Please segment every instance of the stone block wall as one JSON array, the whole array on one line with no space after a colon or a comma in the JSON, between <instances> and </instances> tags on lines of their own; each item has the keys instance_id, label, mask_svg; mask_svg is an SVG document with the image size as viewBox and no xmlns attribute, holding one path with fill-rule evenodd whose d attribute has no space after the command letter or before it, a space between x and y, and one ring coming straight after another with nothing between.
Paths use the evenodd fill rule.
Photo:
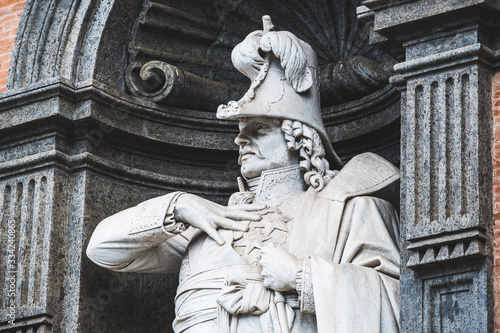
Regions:
<instances>
[{"instance_id":1,"label":"stone block wall","mask_svg":"<svg viewBox=\"0 0 500 333\"><path fill-rule=\"evenodd\" d=\"M5 91L6 87L9 64L18 26L25 4L26 0L0 0L0 92Z\"/></svg>"},{"instance_id":2,"label":"stone block wall","mask_svg":"<svg viewBox=\"0 0 500 333\"><path fill-rule=\"evenodd\" d=\"M493 177L494 181L493 185L494 221L494 249L494 288L495 308L494 312L495 316L495 331L496 333L500 332L500 72L494 76L492 86L493 90L492 94L493 116L493 132L494 136L493 141Z\"/></svg>"}]
</instances>

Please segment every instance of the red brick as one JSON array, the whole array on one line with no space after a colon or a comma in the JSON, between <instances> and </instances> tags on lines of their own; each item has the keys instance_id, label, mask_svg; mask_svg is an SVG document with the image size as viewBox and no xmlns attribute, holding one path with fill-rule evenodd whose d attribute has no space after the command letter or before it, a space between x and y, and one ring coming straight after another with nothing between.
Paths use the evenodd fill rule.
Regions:
<instances>
[{"instance_id":1,"label":"red brick","mask_svg":"<svg viewBox=\"0 0 500 333\"><path fill-rule=\"evenodd\" d=\"M17 13L8 12L3 15L0 15L0 17L2 21L2 23L10 22L13 21L17 21L18 19Z\"/></svg>"},{"instance_id":2,"label":"red brick","mask_svg":"<svg viewBox=\"0 0 500 333\"><path fill-rule=\"evenodd\" d=\"M11 33L14 31L12 30L17 30L17 28L19 24L19 20L16 16L16 18L9 20L3 21L2 26L0 31L7 31ZM500 94L500 90L498 93Z\"/></svg>"},{"instance_id":3,"label":"red brick","mask_svg":"<svg viewBox=\"0 0 500 333\"><path fill-rule=\"evenodd\" d=\"M499 283L495 283L494 285L494 289L495 293L500 294L500 285Z\"/></svg>"},{"instance_id":4,"label":"red brick","mask_svg":"<svg viewBox=\"0 0 500 333\"><path fill-rule=\"evenodd\" d=\"M11 54L10 53L6 54L0 55L0 63L2 63L6 61L8 62L10 59Z\"/></svg>"},{"instance_id":5,"label":"red brick","mask_svg":"<svg viewBox=\"0 0 500 333\"><path fill-rule=\"evenodd\" d=\"M25 0L0 0L0 7L5 7L18 3L22 2L25 3Z\"/></svg>"},{"instance_id":6,"label":"red brick","mask_svg":"<svg viewBox=\"0 0 500 333\"><path fill-rule=\"evenodd\" d=\"M11 32L6 30L2 30L4 31L0 31L0 39L5 39L3 38L11 37Z\"/></svg>"},{"instance_id":7,"label":"red brick","mask_svg":"<svg viewBox=\"0 0 500 333\"><path fill-rule=\"evenodd\" d=\"M15 34L17 31L17 29L15 28L13 29L0 32L0 46L9 45L13 45L15 41Z\"/></svg>"},{"instance_id":8,"label":"red brick","mask_svg":"<svg viewBox=\"0 0 500 333\"><path fill-rule=\"evenodd\" d=\"M7 82L7 78L1 79L0 77L0 92L6 91L5 90Z\"/></svg>"},{"instance_id":9,"label":"red brick","mask_svg":"<svg viewBox=\"0 0 500 333\"><path fill-rule=\"evenodd\" d=\"M21 2L16 3L12 6L10 7L11 11L16 12L22 12L25 6L25 1L21 1Z\"/></svg>"},{"instance_id":10,"label":"red brick","mask_svg":"<svg viewBox=\"0 0 500 333\"><path fill-rule=\"evenodd\" d=\"M0 37L0 45L3 45L14 44L15 40L15 36L9 35L10 36L6 36L3 38Z\"/></svg>"},{"instance_id":11,"label":"red brick","mask_svg":"<svg viewBox=\"0 0 500 333\"><path fill-rule=\"evenodd\" d=\"M493 266L498 267L500 266L500 262L497 261L500 260L500 254L496 252L495 251L494 257L495 261L495 265ZM494 245L498 247L498 244L496 244Z\"/></svg>"},{"instance_id":12,"label":"red brick","mask_svg":"<svg viewBox=\"0 0 500 333\"><path fill-rule=\"evenodd\" d=\"M18 26L26 1L24 0L0 0L0 92L5 90L11 53L14 44Z\"/></svg>"},{"instance_id":13,"label":"red brick","mask_svg":"<svg viewBox=\"0 0 500 333\"><path fill-rule=\"evenodd\" d=\"M10 8L8 7L2 7L4 8L0 8L0 18L5 16L11 13L10 10Z\"/></svg>"},{"instance_id":14,"label":"red brick","mask_svg":"<svg viewBox=\"0 0 500 333\"><path fill-rule=\"evenodd\" d=\"M0 55L5 54L10 54L12 51L13 45L11 44L9 45L0 45ZM499 148L500 150L500 145Z\"/></svg>"}]
</instances>

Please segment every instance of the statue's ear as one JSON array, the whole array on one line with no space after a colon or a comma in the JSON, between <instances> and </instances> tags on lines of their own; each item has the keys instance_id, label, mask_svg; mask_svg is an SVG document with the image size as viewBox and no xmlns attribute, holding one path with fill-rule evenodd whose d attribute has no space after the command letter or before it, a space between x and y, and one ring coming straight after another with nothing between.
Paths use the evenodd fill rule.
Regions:
<instances>
[{"instance_id":1,"label":"statue's ear","mask_svg":"<svg viewBox=\"0 0 500 333\"><path fill-rule=\"evenodd\" d=\"M313 77L308 65L307 56L299 39L291 33L284 31L272 31L265 34L262 37L260 41L260 48L265 52L272 52L280 61L281 65L285 71L285 74L287 79L295 91L299 93L307 91L313 85Z\"/></svg>"}]
</instances>

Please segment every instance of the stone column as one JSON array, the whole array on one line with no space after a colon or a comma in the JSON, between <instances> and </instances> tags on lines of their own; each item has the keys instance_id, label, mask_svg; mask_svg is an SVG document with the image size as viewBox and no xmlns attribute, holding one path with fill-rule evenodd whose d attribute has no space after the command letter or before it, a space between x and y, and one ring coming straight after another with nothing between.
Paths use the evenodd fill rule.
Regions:
<instances>
[{"instance_id":1,"label":"stone column","mask_svg":"<svg viewBox=\"0 0 500 333\"><path fill-rule=\"evenodd\" d=\"M371 0L358 8L358 17L372 26L371 43L401 60L394 68L398 75L391 78L391 82L400 87L402 98L401 169L402 173L401 196L402 268L401 283L401 332L490 332L493 328L492 197L492 121L491 88L492 76L498 67L498 28L500 5L493 1L381 1Z\"/></svg>"}]
</instances>

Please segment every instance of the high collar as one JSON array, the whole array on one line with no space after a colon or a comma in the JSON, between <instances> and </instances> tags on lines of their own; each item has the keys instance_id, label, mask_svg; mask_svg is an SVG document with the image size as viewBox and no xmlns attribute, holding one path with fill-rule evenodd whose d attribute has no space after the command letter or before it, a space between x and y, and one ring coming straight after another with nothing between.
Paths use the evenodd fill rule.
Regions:
<instances>
[{"instance_id":1,"label":"high collar","mask_svg":"<svg viewBox=\"0 0 500 333\"><path fill-rule=\"evenodd\" d=\"M263 171L260 177L246 180L246 190L256 193L253 202L255 203L278 198L296 191L303 191L307 190L307 186L304 181L299 165L295 165L269 170Z\"/></svg>"}]
</instances>

